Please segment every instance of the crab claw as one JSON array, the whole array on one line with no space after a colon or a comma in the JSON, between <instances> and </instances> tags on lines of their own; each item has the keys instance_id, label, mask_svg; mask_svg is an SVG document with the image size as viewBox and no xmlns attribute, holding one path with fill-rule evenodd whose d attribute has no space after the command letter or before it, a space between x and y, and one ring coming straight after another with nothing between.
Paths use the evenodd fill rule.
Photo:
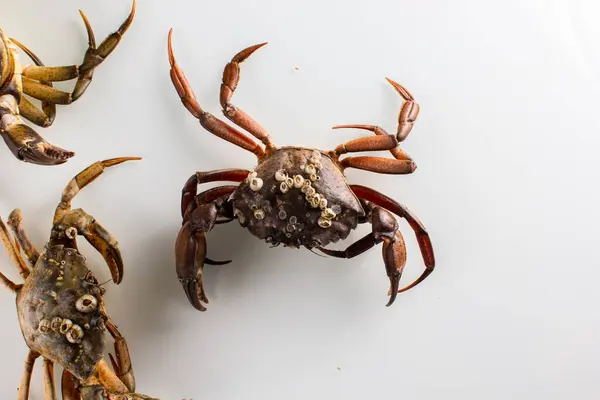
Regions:
<instances>
[{"instance_id":1,"label":"crab claw","mask_svg":"<svg viewBox=\"0 0 600 400\"><path fill-rule=\"evenodd\" d=\"M406 249L403 237L397 229L392 240L388 237L383 238L383 243L384 241L382 252L387 274L390 281L389 302L385 305L388 307L392 305L396 299L398 292L399 284L406 262Z\"/></svg>"},{"instance_id":2,"label":"crab claw","mask_svg":"<svg viewBox=\"0 0 600 400\"><path fill-rule=\"evenodd\" d=\"M114 283L119 284L122 282L124 270L124 264L117 240L97 221L93 220L82 233L86 239L96 250L100 252L108 266Z\"/></svg>"},{"instance_id":3,"label":"crab claw","mask_svg":"<svg viewBox=\"0 0 600 400\"><path fill-rule=\"evenodd\" d=\"M178 235L176 242L176 270L178 278L188 299L193 306L200 311L206 311L206 307L201 303L209 303L204 290L202 279L202 275L206 252L206 241L204 233L200 231L192 233L190 222L186 222L182 227Z\"/></svg>"},{"instance_id":4,"label":"crab claw","mask_svg":"<svg viewBox=\"0 0 600 400\"><path fill-rule=\"evenodd\" d=\"M135 392L135 379L132 367L131 359L126 340L124 338L113 323L109 320L106 325L107 329L116 342L114 342L115 356L109 354L112 366L119 379L123 382L130 392Z\"/></svg>"},{"instance_id":5,"label":"crab claw","mask_svg":"<svg viewBox=\"0 0 600 400\"><path fill-rule=\"evenodd\" d=\"M45 165L58 165L64 163L76 153L55 146L49 143L40 136L37 132L27 125L19 122L5 125L3 124L1 132L4 139L11 152L20 160L34 164ZM3 120L11 117L4 115Z\"/></svg>"}]
</instances>

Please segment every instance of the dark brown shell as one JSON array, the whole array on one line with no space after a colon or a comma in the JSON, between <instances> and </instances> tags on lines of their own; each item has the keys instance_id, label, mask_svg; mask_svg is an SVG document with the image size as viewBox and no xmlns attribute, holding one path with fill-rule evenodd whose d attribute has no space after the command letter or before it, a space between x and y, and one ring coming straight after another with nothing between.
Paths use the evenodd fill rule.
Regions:
<instances>
[{"instance_id":1,"label":"dark brown shell","mask_svg":"<svg viewBox=\"0 0 600 400\"><path fill-rule=\"evenodd\" d=\"M235 214L241 225L247 227L252 234L271 243L295 247L304 246L310 248L317 246L323 246L347 237L352 229L356 227L359 217L365 215L358 199L349 188L341 170L328 155L317 150L294 147L283 147L272 152L255 169L256 177L262 180L262 188L253 191L248 180L240 184L230 198ZM311 207L301 189L293 187L284 194L281 189L281 182L274 177L277 171L284 170L290 178L299 175L305 179L309 179L306 168L317 153L321 167L318 171L318 180L310 182L313 188L327 200L327 207L335 209L337 214L329 228L320 227L318 222L322 213L322 209Z\"/></svg>"},{"instance_id":2,"label":"dark brown shell","mask_svg":"<svg viewBox=\"0 0 600 400\"><path fill-rule=\"evenodd\" d=\"M84 258L77 250L58 245L47 249L43 252L17 297L17 309L22 332L28 347L63 367L79 379L84 380L89 377L102 357L105 346L105 325L106 317L102 298L103 290L86 266ZM45 325L52 322L54 318L67 319L82 329L83 335L78 343L71 343L65 334L56 331ZM77 309L77 301L85 295L92 295L97 301L97 306L85 313Z\"/></svg>"}]
</instances>

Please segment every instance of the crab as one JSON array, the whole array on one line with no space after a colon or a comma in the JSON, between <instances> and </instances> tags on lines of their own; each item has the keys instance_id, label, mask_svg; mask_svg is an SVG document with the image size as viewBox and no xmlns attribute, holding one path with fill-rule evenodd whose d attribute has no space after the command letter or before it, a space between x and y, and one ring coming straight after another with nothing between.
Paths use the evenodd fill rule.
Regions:
<instances>
[{"instance_id":1,"label":"crab","mask_svg":"<svg viewBox=\"0 0 600 400\"><path fill-rule=\"evenodd\" d=\"M356 128L371 131L376 135L349 141L330 151L299 147L279 147L275 145L269 133L251 117L230 102L240 79L240 64L266 43L251 46L237 53L224 68L220 93L220 102L224 116L256 138L260 143L206 111L199 104L189 83L173 55L171 29L168 40L168 51L171 79L183 104L207 131L254 154L259 162L253 171L242 169L228 169L197 172L188 179L183 188L181 201L182 225L176 240L175 251L177 276L190 303L198 310L205 311L208 302L202 278L204 264L222 264L230 261L215 261L206 257L207 251L206 234L217 224L236 220L255 236L275 246L280 244L292 248L317 249L331 257L352 258L383 242L383 258L390 285L388 306L393 304L398 294L416 286L434 270L435 262L432 244L426 229L416 216L403 205L376 190L360 185L348 184L344 172L349 167L385 174L408 174L414 172L416 167L412 159L399 145L411 132L420 108L410 93L401 85L388 78L389 82L405 101L400 109L397 132L389 135L382 127L370 125L341 125L334 128ZM399 282L406 263L405 243L394 214L406 220L414 231L425 265L424 272L412 283L399 290ZM362 223L370 223L373 231L343 250L326 249L327 245L347 238L352 230ZM350 152L389 150L394 158L355 156L340 157ZM217 181L231 181L239 184L214 187L198 194L198 185Z\"/></svg>"},{"instance_id":2,"label":"crab","mask_svg":"<svg viewBox=\"0 0 600 400\"><path fill-rule=\"evenodd\" d=\"M23 284L16 284L0 272L0 280L7 288L16 294L16 305L20 327L29 350L17 398L23 400L29 399L30 380L36 359L43 357L44 388L46 399L55 399L54 376L54 364L63 366L62 385L62 395L65 400L85 399L138 400L151 398L135 393L135 379L126 341L108 315L103 298L105 290L88 268L84 256L79 252L76 241L77 235L81 235L102 255L109 267L114 283L119 284L123 277L123 260L116 240L98 221L81 209L71 209L71 202L79 191L99 176L107 168L139 157L123 157L94 163L74 177L65 188L55 213L49 241L40 253L29 240L22 226L21 210L15 209L8 218L8 225L14 233L12 237L4 222L0 219L0 238L24 280ZM103 358L107 331L114 340L115 357L110 353L112 370ZM24 253L30 265L22 258Z\"/></svg>"},{"instance_id":3,"label":"crab","mask_svg":"<svg viewBox=\"0 0 600 400\"><path fill-rule=\"evenodd\" d=\"M95 36L91 26L84 13L80 11L88 36L89 46L80 65L48 67L28 48L15 39L8 37L0 28L0 134L15 157L22 161L42 165L58 165L64 163L76 153L63 149L47 142L32 128L25 123L24 119L31 121L35 125L46 128L53 124L56 113L56 105L68 105L80 98L85 92L92 80L94 71L115 49L132 22L135 14L135 0L131 12L118 30L107 37L100 45L96 46ZM52 82L66 81L77 79L71 94L54 88ZM21 62L18 52L19 47L36 65L25 65ZM41 109L35 106L24 94L41 101Z\"/></svg>"}]
</instances>

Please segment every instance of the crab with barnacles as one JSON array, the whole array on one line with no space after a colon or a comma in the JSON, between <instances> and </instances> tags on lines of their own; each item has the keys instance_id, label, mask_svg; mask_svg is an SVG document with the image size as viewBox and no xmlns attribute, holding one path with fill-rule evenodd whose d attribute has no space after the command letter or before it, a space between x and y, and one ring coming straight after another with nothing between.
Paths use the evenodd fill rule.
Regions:
<instances>
[{"instance_id":1,"label":"crab with barnacles","mask_svg":"<svg viewBox=\"0 0 600 400\"><path fill-rule=\"evenodd\" d=\"M416 169L413 159L397 146L408 136L419 113L419 107L410 93L398 83L387 79L405 101L399 113L399 123L396 134L388 134L382 127L367 125L343 125L334 128L356 128L372 131L375 135L350 141L329 151L297 147L276 147L268 132L242 110L230 102L239 81L241 63L265 43L249 47L236 54L224 69L220 93L220 102L225 116L260 141L264 147L247 135L202 109L181 69L174 58L170 31L168 48L171 79L183 104L207 131L256 155L259 163L255 170L231 169L194 173L183 187L181 209L183 222L176 241L176 269L178 277L191 304L202 312L208 302L202 280L203 264L221 264L206 257L207 249L205 234L217 224L236 220L254 235L274 245L282 244L287 247L317 249L331 256L343 258L352 258L383 242L383 259L391 285L388 306L395 301L397 294L412 288L424 280L435 269L434 253L429 236L422 223L404 206L383 194L364 186L347 184L344 173L345 168L356 168L385 174L410 174ZM414 230L425 264L425 270L414 282L399 290L399 283L406 261L405 243L393 214L405 219ZM346 238L359 223L371 223L373 231L343 251L325 249L328 244ZM363 156L340 157L350 152L389 150L394 158ZM215 187L197 194L197 185L215 181L232 181L240 184Z\"/></svg>"},{"instance_id":2,"label":"crab with barnacles","mask_svg":"<svg viewBox=\"0 0 600 400\"><path fill-rule=\"evenodd\" d=\"M135 12L135 0L134 1L131 13L118 30L107 37L100 45L96 46L94 33L85 15L80 11L88 34L89 46L81 65L48 67L28 48L16 40L8 37L0 28L0 134L11 151L19 160L40 165L60 165L75 154L47 142L32 128L24 123L23 118L41 127L49 127L53 123L56 113L56 105L68 105L80 98L91 83L94 71L111 53L117 46L133 20ZM66 81L77 79L73 91L69 93L54 88L52 82ZM35 65L23 65L19 58L18 47L31 58ZM24 94L41 101L41 109L35 106Z\"/></svg>"},{"instance_id":3,"label":"crab with barnacles","mask_svg":"<svg viewBox=\"0 0 600 400\"><path fill-rule=\"evenodd\" d=\"M135 393L135 380L126 341L108 316L103 299L105 290L87 267L84 256L77 250L76 235L81 235L96 249L100 252L109 266L113 281L118 284L123 278L123 260L116 240L104 227L82 209L71 210L71 201L80 190L95 179L107 168L135 158L117 158L93 164L73 178L66 187L56 211L49 241L41 253L36 250L23 230L21 212L15 209L9 216L8 223L13 232L14 239L0 218L0 238L25 281L17 285L0 272L0 281L15 294L19 322L26 343L30 350L25 363L25 368L17 396L17 400L27 400L29 396L30 382L36 358L43 357L44 385L46 399L56 399L53 366L57 364L63 366L62 393L64 400L132 400L151 399L146 396ZM111 356L112 370L103 359L106 331L114 338L115 357ZM32 268L23 260L22 253L26 256Z\"/></svg>"}]
</instances>

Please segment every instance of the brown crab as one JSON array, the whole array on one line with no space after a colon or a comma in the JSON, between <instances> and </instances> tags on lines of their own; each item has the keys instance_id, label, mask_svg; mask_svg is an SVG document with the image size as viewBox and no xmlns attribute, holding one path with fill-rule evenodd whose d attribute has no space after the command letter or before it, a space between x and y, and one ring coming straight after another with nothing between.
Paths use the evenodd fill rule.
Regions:
<instances>
[{"instance_id":1,"label":"brown crab","mask_svg":"<svg viewBox=\"0 0 600 400\"><path fill-rule=\"evenodd\" d=\"M29 396L30 381L35 361L40 356L44 358L44 386L46 399L55 399L53 365L58 364L64 368L62 379L62 395L65 400L87 399L136 400L151 398L135 393L135 380L126 342L108 316L103 299L104 289L87 267L84 256L79 252L76 241L77 235L81 235L96 249L100 252L108 265L114 282L120 283L123 276L123 262L117 242L113 236L90 215L81 209L71 210L71 202L79 191L99 176L106 168L139 158L128 157L112 159L94 163L72 179L63 192L61 200L56 209L49 241L40 254L32 245L21 225L22 218L20 210L15 210L9 215L8 224L14 233L12 238L4 222L0 219L0 238L25 281L17 285L0 272L0 280L5 286L16 294L16 304L21 329L29 350L17 399L26 400ZM114 339L115 357L109 355L114 369L109 368L103 357L106 330ZM22 257L23 252L29 261L31 269Z\"/></svg>"},{"instance_id":2,"label":"brown crab","mask_svg":"<svg viewBox=\"0 0 600 400\"><path fill-rule=\"evenodd\" d=\"M334 128L358 128L372 131L376 135L350 141L330 151L297 147L276 147L268 132L243 111L230 102L240 78L240 64L265 43L249 47L236 54L224 69L220 93L220 102L225 116L259 140L264 147L239 130L227 124L201 108L183 72L177 64L172 51L172 30L169 34L168 47L171 79L184 105L206 130L256 155L259 163L255 170L231 169L194 173L184 185L181 206L183 223L176 241L176 268L179 279L189 300L196 309L203 311L208 300L203 287L202 274L204 264L223 264L206 258L206 235L217 224L236 220L254 235L274 245L282 244L287 247L317 249L331 256L350 259L383 242L383 259L391 285L388 306L395 301L396 295L419 284L433 271L435 263L433 249L429 236L422 223L404 206L392 199L368 187L347 184L344 173L345 168L356 168L386 174L409 174L416 169L414 162L398 145L408 136L419 113L419 107L410 93L398 83L388 80L405 101L400 110L397 134L389 134L381 127L369 125L342 125ZM405 219L414 230L425 264L425 270L414 282L399 290L399 283L406 261L405 244L393 213ZM346 238L357 225L366 222L372 223L372 232L342 251L324 249L326 245ZM355 152L389 150L394 159L366 156L339 158L345 154ZM197 194L197 185L215 181L239 182L238 186L220 186Z\"/></svg>"},{"instance_id":3,"label":"brown crab","mask_svg":"<svg viewBox=\"0 0 600 400\"><path fill-rule=\"evenodd\" d=\"M133 20L135 12L135 0L134 1L131 13L118 30L107 37L100 45L96 46L94 33L84 13L80 11L88 34L89 46L81 65L54 67L46 67L34 53L18 41L8 37L0 28L0 134L11 151L20 160L31 163L45 165L57 165L65 162L75 154L48 143L33 129L24 123L23 118L41 127L49 127L53 123L56 113L56 105L64 105L71 104L82 96L91 82L95 68L103 62L117 46ZM54 88L52 82L73 80L77 79L73 91L69 93ZM31 58L35 65L23 65L18 54L18 47ZM41 101L41 110L24 96L24 94Z\"/></svg>"}]
</instances>

